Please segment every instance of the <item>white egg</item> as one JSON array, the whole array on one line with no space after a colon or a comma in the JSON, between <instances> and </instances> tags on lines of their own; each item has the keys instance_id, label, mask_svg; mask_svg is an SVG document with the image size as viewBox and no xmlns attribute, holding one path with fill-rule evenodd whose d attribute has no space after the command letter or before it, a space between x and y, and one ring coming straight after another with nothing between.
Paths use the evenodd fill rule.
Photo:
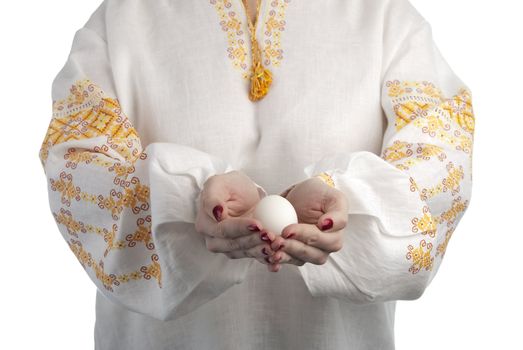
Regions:
<instances>
[{"instance_id":1,"label":"white egg","mask_svg":"<svg viewBox=\"0 0 523 350\"><path fill-rule=\"evenodd\" d=\"M259 201L253 214L254 218L260 221L263 226L263 228L277 235L281 235L282 230L289 225L298 222L296 211L290 202L285 198L279 195L267 195Z\"/></svg>"}]
</instances>

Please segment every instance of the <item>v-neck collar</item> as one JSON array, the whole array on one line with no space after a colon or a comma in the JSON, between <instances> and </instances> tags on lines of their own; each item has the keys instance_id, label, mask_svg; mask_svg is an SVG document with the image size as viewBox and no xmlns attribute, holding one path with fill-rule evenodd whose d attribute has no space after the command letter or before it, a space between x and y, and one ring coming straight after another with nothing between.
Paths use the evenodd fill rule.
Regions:
<instances>
[{"instance_id":1,"label":"v-neck collar","mask_svg":"<svg viewBox=\"0 0 523 350\"><path fill-rule=\"evenodd\" d=\"M251 58L251 44L249 27L248 23L249 17L245 10L242 0L210 0L210 4L213 5L219 17L219 24L227 36L227 45L226 52L234 67L242 72L243 78L247 80L250 76ZM262 53L262 61L265 66L273 66L278 67L283 59L283 49L281 45L281 37L284 31L287 23L286 18L286 11L291 0L261 0L259 16L255 30L255 34Z\"/></svg>"}]
</instances>

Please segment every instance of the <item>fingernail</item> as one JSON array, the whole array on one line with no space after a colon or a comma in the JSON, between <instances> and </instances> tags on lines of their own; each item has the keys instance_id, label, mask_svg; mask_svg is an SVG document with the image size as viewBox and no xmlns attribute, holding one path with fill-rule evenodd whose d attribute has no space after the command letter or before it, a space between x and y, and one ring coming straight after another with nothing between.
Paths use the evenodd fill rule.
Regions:
<instances>
[{"instance_id":1,"label":"fingernail","mask_svg":"<svg viewBox=\"0 0 523 350\"><path fill-rule=\"evenodd\" d=\"M250 231L260 231L260 230L257 225L253 224L254 225L249 225L248 228Z\"/></svg>"},{"instance_id":2,"label":"fingernail","mask_svg":"<svg viewBox=\"0 0 523 350\"><path fill-rule=\"evenodd\" d=\"M285 238L290 239L295 236L295 233L290 234L288 237Z\"/></svg>"},{"instance_id":3,"label":"fingernail","mask_svg":"<svg viewBox=\"0 0 523 350\"><path fill-rule=\"evenodd\" d=\"M220 221L222 216L223 208L221 205L214 206L213 213L217 221Z\"/></svg>"},{"instance_id":4,"label":"fingernail","mask_svg":"<svg viewBox=\"0 0 523 350\"><path fill-rule=\"evenodd\" d=\"M268 256L269 254L267 252L265 246L264 248L263 246L262 251L263 254Z\"/></svg>"},{"instance_id":5,"label":"fingernail","mask_svg":"<svg viewBox=\"0 0 523 350\"><path fill-rule=\"evenodd\" d=\"M329 229L333 226L333 222L332 219L328 218L323 221L322 231L323 230Z\"/></svg>"},{"instance_id":6,"label":"fingernail","mask_svg":"<svg viewBox=\"0 0 523 350\"><path fill-rule=\"evenodd\" d=\"M275 250L277 251L284 247L284 244L282 244Z\"/></svg>"},{"instance_id":7,"label":"fingernail","mask_svg":"<svg viewBox=\"0 0 523 350\"><path fill-rule=\"evenodd\" d=\"M270 240L267 234L268 233L263 233L261 236L261 240L266 241L264 242L269 242Z\"/></svg>"}]
</instances>

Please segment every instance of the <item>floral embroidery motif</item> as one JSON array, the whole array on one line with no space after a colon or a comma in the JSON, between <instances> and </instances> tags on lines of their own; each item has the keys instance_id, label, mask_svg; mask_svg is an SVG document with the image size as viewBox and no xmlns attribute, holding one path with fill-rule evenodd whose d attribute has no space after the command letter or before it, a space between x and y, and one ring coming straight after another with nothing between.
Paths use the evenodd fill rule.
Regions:
<instances>
[{"instance_id":1,"label":"floral embroidery motif","mask_svg":"<svg viewBox=\"0 0 523 350\"><path fill-rule=\"evenodd\" d=\"M53 213L56 222L64 228L64 239L66 234L73 238L66 241L84 268L90 267L107 290L113 291L115 287L132 280L149 279L154 278L161 289L161 269L151 234L150 193L149 187L141 182L139 177L135 175L135 162L147 160L147 154L143 151L139 136L129 119L124 115L117 99L108 98L101 88L87 79L77 81L71 86L69 96L63 100L53 101L53 116L41 146L39 156L44 169L49 155L49 148L65 142L88 139L91 143L78 148L69 147L63 151L63 166L57 178L49 178L50 189L58 193L65 208ZM138 247L143 247L147 250L146 256L153 262L129 273L118 274L105 272L104 260L112 250L135 249L144 249ZM80 165L100 167L112 175L111 187L106 194L97 194L86 192L74 183L75 171ZM113 222L107 227L101 227L76 219L72 201L94 206L109 213ZM80 234L92 233L102 238L105 243L105 249L100 260L96 260L93 253L84 248ZM136 226L125 233L121 232L118 220L124 215L131 224L131 215L136 215ZM126 208L129 212L123 213ZM79 210L78 217L82 214Z\"/></svg>"},{"instance_id":2,"label":"floral embroidery motif","mask_svg":"<svg viewBox=\"0 0 523 350\"><path fill-rule=\"evenodd\" d=\"M428 206L424 206L423 211L424 215L420 218L415 218L411 221L413 225L412 231L416 233L420 232L421 234L428 235L431 237L435 237L436 233L437 225L437 219L434 218L429 211Z\"/></svg>"},{"instance_id":3,"label":"floral embroidery motif","mask_svg":"<svg viewBox=\"0 0 523 350\"><path fill-rule=\"evenodd\" d=\"M422 268L428 271L432 270L434 258L430 255L433 247L432 243L428 243L424 240L421 240L418 247L414 248L414 246L410 245L408 247L408 251L406 256L407 260L411 260L412 264L408 271L413 274L417 274Z\"/></svg>"},{"instance_id":4,"label":"floral embroidery motif","mask_svg":"<svg viewBox=\"0 0 523 350\"><path fill-rule=\"evenodd\" d=\"M244 79L248 80L250 77L250 58L251 52L248 43L250 43L249 34L246 26L239 15L239 10L234 8L233 3L229 0L210 0L210 4L214 6L220 21L219 23L223 31L226 32L228 45L227 50L228 56L232 63L234 68L240 70ZM285 16L287 7L291 0L271 0L268 18L264 21L265 15L260 11L259 25L263 25L263 38L259 42L265 67L271 65L279 66L283 58L284 51L281 44L281 37L286 25Z\"/></svg>"},{"instance_id":5,"label":"floral embroidery motif","mask_svg":"<svg viewBox=\"0 0 523 350\"><path fill-rule=\"evenodd\" d=\"M406 258L412 262L408 272L415 274L424 269L428 271L432 269L434 258L443 256L457 223L468 206L468 200L463 201L461 195L461 183L465 178L465 174L472 171L472 149L475 121L473 112L470 92L463 88L453 97L445 98L441 90L432 83L425 81L405 81L393 80L385 83L393 112L395 130L399 131L408 126L419 133L430 137L444 145L450 146L451 151L465 152L468 156L468 164L457 164L453 160L446 163L447 176L439 179L435 186L422 188L417 184L415 175L421 162L436 161L442 162L450 158L446 150L438 144L420 143L412 143L405 140L393 139L383 150L381 157L399 169L409 172L410 190L419 194L421 200L426 203L420 216L411 219L412 231L425 236L416 248L414 244L408 245ZM437 214L429 211L430 203L439 201L445 193L449 197L449 207ZM429 241L438 239L438 225L446 223L447 230L444 240L437 247L435 255L432 255L433 243Z\"/></svg>"}]
</instances>

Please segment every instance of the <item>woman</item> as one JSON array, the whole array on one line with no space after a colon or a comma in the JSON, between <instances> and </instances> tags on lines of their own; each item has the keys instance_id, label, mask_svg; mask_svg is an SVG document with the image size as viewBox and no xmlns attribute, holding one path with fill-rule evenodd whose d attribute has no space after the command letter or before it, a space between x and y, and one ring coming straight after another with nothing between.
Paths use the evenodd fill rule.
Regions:
<instances>
[{"instance_id":1,"label":"woman","mask_svg":"<svg viewBox=\"0 0 523 350\"><path fill-rule=\"evenodd\" d=\"M420 298L440 266L448 242L469 203L471 194L471 169L474 120L469 91L449 67L434 44L429 25L407 0L340 0L318 1L276 0L244 3L240 0L178 1L105 0L76 34L68 60L53 82L53 115L39 153L48 180L50 206L61 233L97 288L95 340L98 349L394 349L394 301ZM269 193L285 196L295 207L299 220L279 233L267 231L251 214L258 201Z\"/></svg>"}]
</instances>

